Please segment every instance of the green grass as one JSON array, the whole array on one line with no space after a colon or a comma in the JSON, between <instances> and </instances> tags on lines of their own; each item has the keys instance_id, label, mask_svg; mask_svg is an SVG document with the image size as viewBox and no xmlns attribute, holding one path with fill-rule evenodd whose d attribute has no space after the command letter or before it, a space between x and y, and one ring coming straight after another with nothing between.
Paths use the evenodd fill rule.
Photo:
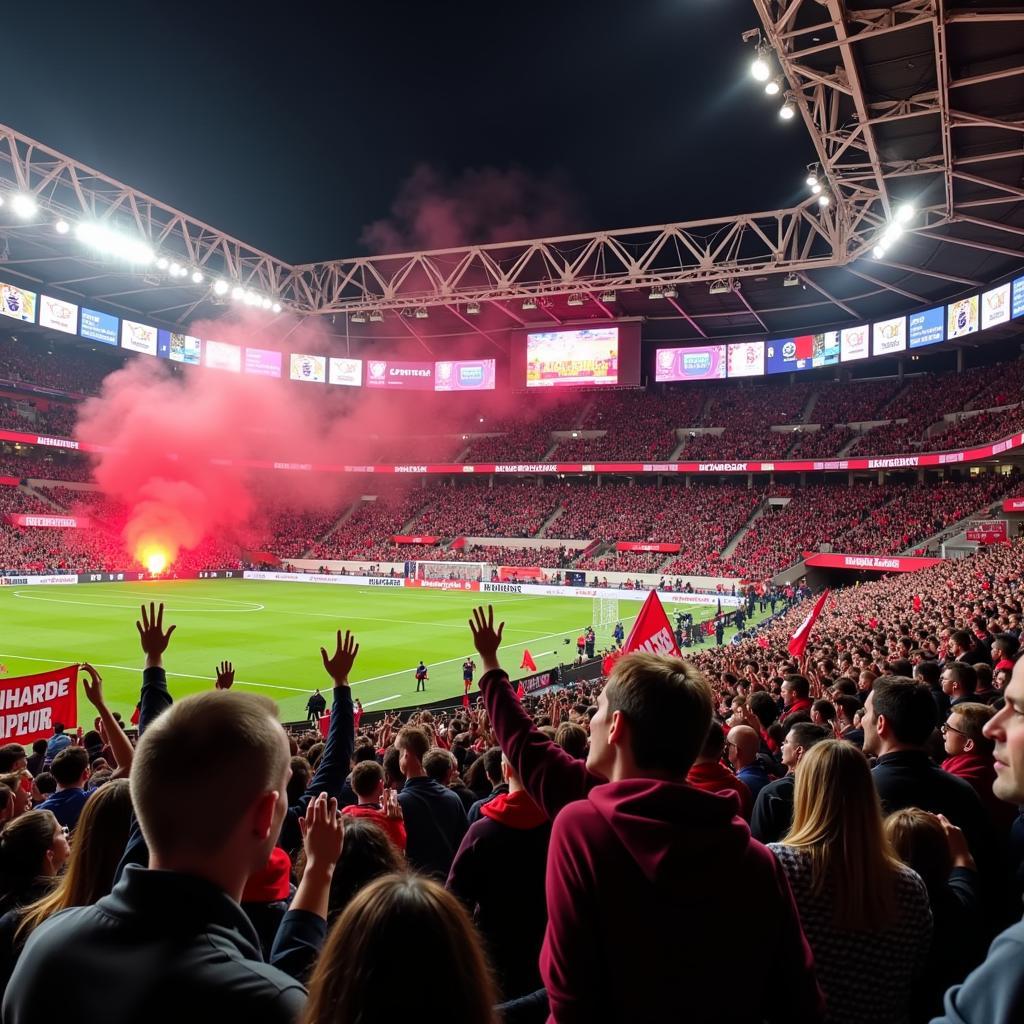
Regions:
<instances>
[{"instance_id":1,"label":"green grass","mask_svg":"<svg viewBox=\"0 0 1024 1024\"><path fill-rule=\"evenodd\" d=\"M427 701L462 694L461 662L473 649L467 621L474 605L490 601L506 623L502 662L514 676L527 646L542 669L575 656L575 637L592 619L592 601L584 599L281 583L257 581L164 581L145 584L99 584L0 588L0 658L8 677L43 672L49 667L90 660L101 671L108 703L127 718L137 702L143 661L135 625L141 602L164 601L166 625L177 624L165 661L172 693L177 697L212 687L216 663L225 658L234 662L237 688L265 694L278 702L282 720L303 719L306 700L313 688L330 686L318 653L321 645L333 650L336 629L351 629L362 646L352 675L354 693L368 709L416 705L414 668L421 657L430 668ZM627 634L641 602L620 601L619 609ZM673 606L705 618L711 610L705 606ZM598 633L598 648L610 644L610 629ZM82 710L79 721L91 721L91 715ZM88 708L80 692L80 708Z\"/></svg>"}]
</instances>

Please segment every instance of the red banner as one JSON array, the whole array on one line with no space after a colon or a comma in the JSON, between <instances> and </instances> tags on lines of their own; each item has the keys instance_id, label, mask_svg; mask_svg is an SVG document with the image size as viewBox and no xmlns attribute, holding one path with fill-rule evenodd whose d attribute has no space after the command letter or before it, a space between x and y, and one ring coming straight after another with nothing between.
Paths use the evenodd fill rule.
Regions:
<instances>
[{"instance_id":1,"label":"red banner","mask_svg":"<svg viewBox=\"0 0 1024 1024\"><path fill-rule=\"evenodd\" d=\"M637 552L676 553L680 552L680 545L668 543L634 542L617 542L615 546L616 551L625 552L633 551Z\"/></svg>"},{"instance_id":2,"label":"red banner","mask_svg":"<svg viewBox=\"0 0 1024 1024\"><path fill-rule=\"evenodd\" d=\"M1009 513L1024 513L1024 497L1010 498L1003 500L1002 511Z\"/></svg>"},{"instance_id":3,"label":"red banner","mask_svg":"<svg viewBox=\"0 0 1024 1024\"><path fill-rule=\"evenodd\" d=\"M666 614L656 591L652 590L645 601L624 646L624 652L644 651L649 653L681 656L675 637Z\"/></svg>"},{"instance_id":4,"label":"red banner","mask_svg":"<svg viewBox=\"0 0 1024 1024\"><path fill-rule=\"evenodd\" d=\"M983 544L998 543L1007 540L1007 520L979 520L969 524L966 533L967 540Z\"/></svg>"},{"instance_id":5,"label":"red banner","mask_svg":"<svg viewBox=\"0 0 1024 1024\"><path fill-rule=\"evenodd\" d=\"M52 737L54 723L62 723L68 730L77 725L77 685L78 665L74 665L34 675L0 680L0 743L18 743L29 746L34 740Z\"/></svg>"},{"instance_id":6,"label":"red banner","mask_svg":"<svg viewBox=\"0 0 1024 1024\"><path fill-rule=\"evenodd\" d=\"M498 570L498 574L500 582L506 582L513 579L524 581L529 580L542 580L544 574L542 569L538 567L508 566L501 566Z\"/></svg>"},{"instance_id":7,"label":"red banner","mask_svg":"<svg viewBox=\"0 0 1024 1024\"><path fill-rule=\"evenodd\" d=\"M396 544L410 544L435 545L439 542L440 538L436 536L406 535L393 535L391 541Z\"/></svg>"},{"instance_id":8,"label":"red banner","mask_svg":"<svg viewBox=\"0 0 1024 1024\"><path fill-rule=\"evenodd\" d=\"M88 528L91 524L87 518L77 517L30 514L8 514L7 521L12 525L29 528Z\"/></svg>"},{"instance_id":9,"label":"red banner","mask_svg":"<svg viewBox=\"0 0 1024 1024\"><path fill-rule=\"evenodd\" d=\"M812 629L820 614L829 595L829 590L825 589L819 597L812 609L791 637L788 646L789 653L796 658L802 656L806 648Z\"/></svg>"},{"instance_id":10,"label":"red banner","mask_svg":"<svg viewBox=\"0 0 1024 1024\"><path fill-rule=\"evenodd\" d=\"M20 486L20 479L11 477L0 477L0 486L10 486L15 487Z\"/></svg>"},{"instance_id":11,"label":"red banner","mask_svg":"<svg viewBox=\"0 0 1024 1024\"><path fill-rule=\"evenodd\" d=\"M926 557L835 554L811 554L805 557L805 565L810 568L831 568L893 572L909 572L927 568L939 564L943 559Z\"/></svg>"},{"instance_id":12,"label":"red banner","mask_svg":"<svg viewBox=\"0 0 1024 1024\"><path fill-rule=\"evenodd\" d=\"M448 591L458 590L465 591L479 591L480 583L476 581L464 580L412 579L406 578L403 582L406 587L441 590Z\"/></svg>"}]
</instances>

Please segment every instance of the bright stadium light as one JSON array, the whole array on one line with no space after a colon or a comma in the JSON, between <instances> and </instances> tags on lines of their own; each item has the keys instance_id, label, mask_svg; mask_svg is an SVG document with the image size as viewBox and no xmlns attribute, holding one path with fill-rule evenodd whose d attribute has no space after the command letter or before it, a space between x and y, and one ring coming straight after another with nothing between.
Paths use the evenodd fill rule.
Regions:
<instances>
[{"instance_id":1,"label":"bright stadium light","mask_svg":"<svg viewBox=\"0 0 1024 1024\"><path fill-rule=\"evenodd\" d=\"M795 105L788 99L779 110L779 115L780 119L788 121L794 117L796 112Z\"/></svg>"},{"instance_id":2,"label":"bright stadium light","mask_svg":"<svg viewBox=\"0 0 1024 1024\"><path fill-rule=\"evenodd\" d=\"M886 254L886 249L883 245L879 244L874 247L873 251L873 255L875 259L881 260Z\"/></svg>"},{"instance_id":3,"label":"bright stadium light","mask_svg":"<svg viewBox=\"0 0 1024 1024\"><path fill-rule=\"evenodd\" d=\"M781 90L781 83L779 79L775 78L767 82L764 91L769 96L774 96L779 94Z\"/></svg>"},{"instance_id":4,"label":"bright stadium light","mask_svg":"<svg viewBox=\"0 0 1024 1024\"><path fill-rule=\"evenodd\" d=\"M427 319L429 315L428 311L425 307L421 307L416 309L414 315L415 319Z\"/></svg>"},{"instance_id":5,"label":"bright stadium light","mask_svg":"<svg viewBox=\"0 0 1024 1024\"><path fill-rule=\"evenodd\" d=\"M899 206L896 212L896 221L900 224L906 224L914 217L916 210L915 206L911 203L906 203Z\"/></svg>"},{"instance_id":6,"label":"bright stadium light","mask_svg":"<svg viewBox=\"0 0 1024 1024\"><path fill-rule=\"evenodd\" d=\"M156 264L157 268L162 270L166 270L169 265L169 260L165 257L161 257L157 259Z\"/></svg>"},{"instance_id":7,"label":"bright stadium light","mask_svg":"<svg viewBox=\"0 0 1024 1024\"><path fill-rule=\"evenodd\" d=\"M350 318L351 322L357 324L363 324L367 322L367 317L365 313L361 311L355 311Z\"/></svg>"},{"instance_id":8,"label":"bright stadium light","mask_svg":"<svg viewBox=\"0 0 1024 1024\"><path fill-rule=\"evenodd\" d=\"M611 303L617 301L617 293L609 290L602 293L600 297L603 303Z\"/></svg>"},{"instance_id":9,"label":"bright stadium light","mask_svg":"<svg viewBox=\"0 0 1024 1024\"><path fill-rule=\"evenodd\" d=\"M282 308L280 303L274 302L271 308L274 314L280 313Z\"/></svg>"},{"instance_id":10,"label":"bright stadium light","mask_svg":"<svg viewBox=\"0 0 1024 1024\"><path fill-rule=\"evenodd\" d=\"M376 309L369 312L369 321L373 323L380 323L384 321L384 315L382 310Z\"/></svg>"},{"instance_id":11,"label":"bright stadium light","mask_svg":"<svg viewBox=\"0 0 1024 1024\"><path fill-rule=\"evenodd\" d=\"M480 311L480 307L479 303L474 301L467 304L466 309L466 313L469 315L479 315Z\"/></svg>"},{"instance_id":12,"label":"bright stadium light","mask_svg":"<svg viewBox=\"0 0 1024 1024\"><path fill-rule=\"evenodd\" d=\"M0 207L3 207L5 203L5 199L1 194L0 196Z\"/></svg>"},{"instance_id":13,"label":"bright stadium light","mask_svg":"<svg viewBox=\"0 0 1024 1024\"><path fill-rule=\"evenodd\" d=\"M224 279L218 279L213 286L214 293L219 296L225 295L229 290L229 285Z\"/></svg>"},{"instance_id":14,"label":"bright stadium light","mask_svg":"<svg viewBox=\"0 0 1024 1024\"><path fill-rule=\"evenodd\" d=\"M813 190L815 187L819 185L818 179L816 173L812 172L807 176L806 182L807 186Z\"/></svg>"},{"instance_id":15,"label":"bright stadium light","mask_svg":"<svg viewBox=\"0 0 1024 1024\"><path fill-rule=\"evenodd\" d=\"M200 284L203 280L203 276L202 272L197 269L192 272L191 277L191 281L196 284Z\"/></svg>"},{"instance_id":16,"label":"bright stadium light","mask_svg":"<svg viewBox=\"0 0 1024 1024\"><path fill-rule=\"evenodd\" d=\"M820 183L815 182L811 187L811 193L817 195L821 194L823 189Z\"/></svg>"},{"instance_id":17,"label":"bright stadium light","mask_svg":"<svg viewBox=\"0 0 1024 1024\"><path fill-rule=\"evenodd\" d=\"M151 247L142 240L119 234L103 224L92 222L81 222L75 228L76 237L84 244L104 254L116 257L137 264L148 265L154 262L155 255Z\"/></svg>"},{"instance_id":18,"label":"bright stadium light","mask_svg":"<svg viewBox=\"0 0 1024 1024\"><path fill-rule=\"evenodd\" d=\"M262 308L266 310L270 310L273 304L272 300L268 297L264 297L261 302Z\"/></svg>"},{"instance_id":19,"label":"bright stadium light","mask_svg":"<svg viewBox=\"0 0 1024 1024\"><path fill-rule=\"evenodd\" d=\"M12 209L15 214L24 219L29 219L35 215L38 210L38 205L33 195L25 193L17 193L12 197L11 202Z\"/></svg>"},{"instance_id":20,"label":"bright stadium light","mask_svg":"<svg viewBox=\"0 0 1024 1024\"><path fill-rule=\"evenodd\" d=\"M537 309L537 302L532 298L528 298L523 301L521 308L524 311L531 311Z\"/></svg>"},{"instance_id":21,"label":"bright stadium light","mask_svg":"<svg viewBox=\"0 0 1024 1024\"><path fill-rule=\"evenodd\" d=\"M239 286L235 286L231 291L231 295L232 299L240 301L245 298L245 293L244 289Z\"/></svg>"},{"instance_id":22,"label":"bright stadium light","mask_svg":"<svg viewBox=\"0 0 1024 1024\"><path fill-rule=\"evenodd\" d=\"M674 299L677 297L678 293L676 288L670 286L663 289L663 297L667 299Z\"/></svg>"},{"instance_id":23,"label":"bright stadium light","mask_svg":"<svg viewBox=\"0 0 1024 1024\"><path fill-rule=\"evenodd\" d=\"M759 48L757 54L750 67L750 73L756 81L764 83L771 77L771 68L766 57L765 52L763 48Z\"/></svg>"},{"instance_id":24,"label":"bright stadium light","mask_svg":"<svg viewBox=\"0 0 1024 1024\"><path fill-rule=\"evenodd\" d=\"M830 205L830 199L829 194L823 193L818 196L818 203L820 207L824 208Z\"/></svg>"},{"instance_id":25,"label":"bright stadium light","mask_svg":"<svg viewBox=\"0 0 1024 1024\"><path fill-rule=\"evenodd\" d=\"M57 233L62 235L67 234L70 230L70 224L62 218L55 223L55 229Z\"/></svg>"}]
</instances>

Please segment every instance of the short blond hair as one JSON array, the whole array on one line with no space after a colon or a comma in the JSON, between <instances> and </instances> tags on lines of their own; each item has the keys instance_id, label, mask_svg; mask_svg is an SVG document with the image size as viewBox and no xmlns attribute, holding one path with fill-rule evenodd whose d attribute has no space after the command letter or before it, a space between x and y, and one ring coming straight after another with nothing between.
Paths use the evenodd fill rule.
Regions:
<instances>
[{"instance_id":1,"label":"short blond hair","mask_svg":"<svg viewBox=\"0 0 1024 1024\"><path fill-rule=\"evenodd\" d=\"M291 757L277 718L277 705L267 698L251 694L213 690L186 698L176 703L146 730L136 750L130 773L131 796L143 835L152 851L163 855L180 850L213 853L221 848L259 796L278 788Z\"/></svg>"},{"instance_id":2,"label":"short blond hair","mask_svg":"<svg viewBox=\"0 0 1024 1024\"><path fill-rule=\"evenodd\" d=\"M964 702L951 708L949 718L956 714L960 718L962 725L962 732L966 738L974 741L976 747L980 748L985 752L991 751L993 747L992 742L983 736L983 727L996 713L995 709L988 705L977 702Z\"/></svg>"},{"instance_id":3,"label":"short blond hair","mask_svg":"<svg viewBox=\"0 0 1024 1024\"><path fill-rule=\"evenodd\" d=\"M616 664L604 691L609 715L618 710L630 724L633 756L638 767L648 770L665 771L684 776L695 761L707 736L713 713L712 690L704 675L694 666L681 658L638 652L623 656Z\"/></svg>"}]
</instances>

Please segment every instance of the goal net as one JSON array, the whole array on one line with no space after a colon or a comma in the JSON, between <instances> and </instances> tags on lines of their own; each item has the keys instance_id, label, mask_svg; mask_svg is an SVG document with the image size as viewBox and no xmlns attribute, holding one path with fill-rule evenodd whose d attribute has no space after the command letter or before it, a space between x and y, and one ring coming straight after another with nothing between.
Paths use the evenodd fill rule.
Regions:
<instances>
[{"instance_id":1,"label":"goal net","mask_svg":"<svg viewBox=\"0 0 1024 1024\"><path fill-rule=\"evenodd\" d=\"M485 569L488 563L482 562L452 561L415 561L413 567L412 578L423 580L457 580L480 581L485 578Z\"/></svg>"},{"instance_id":2,"label":"goal net","mask_svg":"<svg viewBox=\"0 0 1024 1024\"><path fill-rule=\"evenodd\" d=\"M592 624L596 630L610 633L615 624L619 621L619 603L617 598L601 596L593 598Z\"/></svg>"}]
</instances>

